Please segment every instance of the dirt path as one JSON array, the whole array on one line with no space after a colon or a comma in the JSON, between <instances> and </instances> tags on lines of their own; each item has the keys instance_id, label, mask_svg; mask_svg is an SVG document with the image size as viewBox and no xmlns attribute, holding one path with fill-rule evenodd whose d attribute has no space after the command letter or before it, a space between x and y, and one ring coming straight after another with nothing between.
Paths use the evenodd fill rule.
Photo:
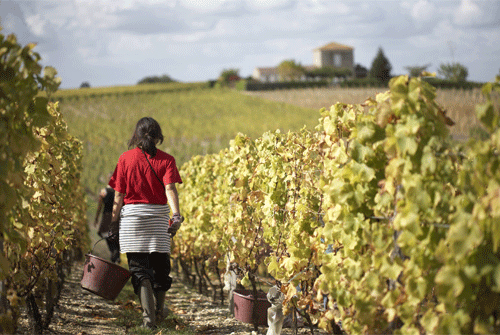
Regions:
<instances>
[{"instance_id":1,"label":"dirt path","mask_svg":"<svg viewBox=\"0 0 500 335\"><path fill-rule=\"evenodd\" d=\"M82 263L77 263L66 281L59 304L54 315L52 322L46 334L71 335L112 335L133 334L127 326L120 326L116 319L123 318L123 309L141 309L137 300L118 301L111 302L103 299L81 288L80 284ZM166 305L181 321L181 327L185 330L191 330L193 334L224 334L233 335L254 334L252 325L243 323L233 318L230 314L226 306L212 303L212 299L204 295L200 295L193 289L174 277L174 282L166 297ZM25 314L22 315L17 335L31 334ZM266 334L268 327L259 327L258 334ZM298 334L311 334L308 329L300 328ZM281 334L293 334L292 329L284 329ZM315 330L315 334L325 334ZM126 285L131 285L129 281Z\"/></svg>"},{"instance_id":2,"label":"dirt path","mask_svg":"<svg viewBox=\"0 0 500 335\"><path fill-rule=\"evenodd\" d=\"M59 303L55 312L47 334L75 335L100 334L126 334L125 330L120 330L114 325L113 321L119 311L120 305L109 302L87 291L83 290L80 286L82 263L78 263L72 270L70 276L66 279ZM31 334L28 327L27 316L23 313L17 334Z\"/></svg>"}]
</instances>

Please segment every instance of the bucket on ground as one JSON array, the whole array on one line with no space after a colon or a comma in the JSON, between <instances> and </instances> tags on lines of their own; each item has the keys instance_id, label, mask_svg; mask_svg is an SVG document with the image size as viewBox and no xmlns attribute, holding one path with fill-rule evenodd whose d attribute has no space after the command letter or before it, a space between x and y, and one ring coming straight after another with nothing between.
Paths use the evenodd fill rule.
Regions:
<instances>
[{"instance_id":1,"label":"bucket on ground","mask_svg":"<svg viewBox=\"0 0 500 335\"><path fill-rule=\"evenodd\" d=\"M114 300L122 290L131 275L128 270L116 264L91 254L85 254L86 259L83 268L83 273L81 283L81 287L107 300Z\"/></svg>"},{"instance_id":2,"label":"bucket on ground","mask_svg":"<svg viewBox=\"0 0 500 335\"><path fill-rule=\"evenodd\" d=\"M251 290L235 289L233 293L234 303L234 315L236 319L243 322L252 324L252 314L254 303L256 303L257 325L262 326L267 326L267 311L271 304L267 299L266 293L258 290L257 299L258 300L254 301L253 293Z\"/></svg>"}]
</instances>

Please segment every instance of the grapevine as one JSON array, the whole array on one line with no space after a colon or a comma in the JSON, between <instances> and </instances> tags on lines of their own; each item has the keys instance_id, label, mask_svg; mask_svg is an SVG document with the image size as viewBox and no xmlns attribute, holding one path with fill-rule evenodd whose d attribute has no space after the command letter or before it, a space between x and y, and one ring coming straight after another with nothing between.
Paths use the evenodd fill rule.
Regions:
<instances>
[{"instance_id":1,"label":"grapevine","mask_svg":"<svg viewBox=\"0 0 500 335\"><path fill-rule=\"evenodd\" d=\"M498 311L494 307L500 302L498 268L500 233L497 223L499 184L498 163L499 83L489 83L482 89L487 103L477 107L478 118L490 135L486 141L456 144L448 134L453 122L436 100L436 89L419 78L401 76L391 80L389 89L360 105L336 104L329 110L322 109L320 122L314 132L304 129L299 132L268 132L253 141L241 134L231 143L231 147L216 154L195 157L180 169L188 181L180 193L191 221L179 231L179 245L185 245L176 257L216 261L222 270L229 259L244 286L255 288L256 273L264 263L266 272L285 294L284 311L297 310L311 323L332 332L340 332L340 322L347 333L394 334L449 333L498 333ZM210 248L218 240L218 249Z\"/></svg>"},{"instance_id":2,"label":"grapevine","mask_svg":"<svg viewBox=\"0 0 500 335\"><path fill-rule=\"evenodd\" d=\"M42 68L38 63L40 57L33 49L35 45L20 46L14 35L0 36L0 73L3 80L0 84L1 146L0 168L3 173L0 182L0 229L2 233L0 263L0 280L2 281L0 327L2 333L14 333L21 303L25 302L35 334L41 334L49 325L66 275L72 261L81 256L82 250L88 243L86 236L87 230L84 195L80 183L81 167L81 143L68 133L57 103L49 103L49 97L60 85L60 78L56 77L57 72L51 67ZM41 90L46 96L38 95Z\"/></svg>"}]
</instances>

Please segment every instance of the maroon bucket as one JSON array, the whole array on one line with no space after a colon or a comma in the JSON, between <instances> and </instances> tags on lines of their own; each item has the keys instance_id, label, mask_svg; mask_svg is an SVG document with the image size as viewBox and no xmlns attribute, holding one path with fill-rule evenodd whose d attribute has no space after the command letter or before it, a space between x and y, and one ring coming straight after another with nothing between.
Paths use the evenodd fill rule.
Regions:
<instances>
[{"instance_id":1,"label":"maroon bucket","mask_svg":"<svg viewBox=\"0 0 500 335\"><path fill-rule=\"evenodd\" d=\"M253 292L249 290L237 289L233 291L234 309L234 314L236 319L243 322L252 324L252 313L254 302ZM256 305L257 325L262 326L267 326L267 311L271 304L267 299L266 293L258 290Z\"/></svg>"},{"instance_id":2,"label":"maroon bucket","mask_svg":"<svg viewBox=\"0 0 500 335\"><path fill-rule=\"evenodd\" d=\"M84 264L81 282L81 287L107 300L114 300L122 290L131 275L128 270L116 264L91 254L85 254L86 260Z\"/></svg>"}]
</instances>

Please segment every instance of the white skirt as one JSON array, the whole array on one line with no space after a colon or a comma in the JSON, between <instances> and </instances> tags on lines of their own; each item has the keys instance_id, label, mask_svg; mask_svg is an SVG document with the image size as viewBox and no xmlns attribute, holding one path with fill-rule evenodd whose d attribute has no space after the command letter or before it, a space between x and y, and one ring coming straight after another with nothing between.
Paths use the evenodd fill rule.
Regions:
<instances>
[{"instance_id":1,"label":"white skirt","mask_svg":"<svg viewBox=\"0 0 500 335\"><path fill-rule=\"evenodd\" d=\"M167 231L169 224L169 216L170 210L168 205L144 204L129 204L122 207L120 215L119 243L121 253L133 252L142 253L149 253L153 252L166 253L170 254L170 250L171 240L170 235Z\"/></svg>"}]
</instances>

